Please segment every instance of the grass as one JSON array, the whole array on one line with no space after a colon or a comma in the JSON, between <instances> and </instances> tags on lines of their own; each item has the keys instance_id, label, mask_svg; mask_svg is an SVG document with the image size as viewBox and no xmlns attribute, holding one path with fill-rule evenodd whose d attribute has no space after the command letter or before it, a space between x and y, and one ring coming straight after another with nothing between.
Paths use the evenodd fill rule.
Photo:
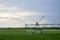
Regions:
<instances>
[{"instance_id":1,"label":"grass","mask_svg":"<svg viewBox=\"0 0 60 40\"><path fill-rule=\"evenodd\" d=\"M53 30L52 33L50 33L51 32L51 29L43 29L44 34L41 34L39 33L39 34L32 34L33 31L38 31L39 32L40 30L34 30L34 29L0 29L0 40L60 40L60 29L52 29ZM45 30L46 30L46 31ZM55 30L56 30L56 31ZM49 32L50 31L50 32ZM47 32L47 33L46 33Z\"/></svg>"}]
</instances>

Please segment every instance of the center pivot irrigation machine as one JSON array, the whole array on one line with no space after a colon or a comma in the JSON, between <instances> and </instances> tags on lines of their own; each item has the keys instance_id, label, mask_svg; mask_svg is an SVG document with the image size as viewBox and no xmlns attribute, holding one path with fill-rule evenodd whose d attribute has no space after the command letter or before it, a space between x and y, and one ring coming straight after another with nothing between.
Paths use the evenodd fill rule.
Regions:
<instances>
[{"instance_id":1,"label":"center pivot irrigation machine","mask_svg":"<svg viewBox=\"0 0 60 40\"><path fill-rule=\"evenodd\" d=\"M35 28L41 28L41 26L44 27L60 27L60 24L56 24L55 22L55 24L51 24L45 23L41 24L41 22L45 16L42 16L40 20L36 19L36 21L34 20L32 20L36 23L34 24L25 24L25 28L27 26L35 26ZM32 17L32 19L33 19L33 18Z\"/></svg>"},{"instance_id":2,"label":"center pivot irrigation machine","mask_svg":"<svg viewBox=\"0 0 60 40\"><path fill-rule=\"evenodd\" d=\"M46 24L46 23L45 24L44 23L42 25L41 22L45 16L42 16L40 20L36 19L36 21L33 18L31 18L35 22L35 24L27 24L23 22L23 20L20 19L20 18L15 18L15 17L0 17L0 18L5 18L5 19L11 20L11 19L14 19L14 20L19 20L20 22L23 22L25 24L25 27L24 28L26 28L28 26L29 29L29 26L31 26L31 28L39 29L40 30L40 33L43 33L43 31L42 31L42 27L44 28L47 28L50 27L51 28L51 27L60 27L60 24L56 24L56 23L55 24ZM34 27L32 27L33 25ZM34 33L35 31L33 32ZM43 26L41 27L41 26Z\"/></svg>"},{"instance_id":3,"label":"center pivot irrigation machine","mask_svg":"<svg viewBox=\"0 0 60 40\"><path fill-rule=\"evenodd\" d=\"M41 22L45 16L42 16L40 20L36 19L36 22L32 17L33 21L35 21L35 24L25 24L25 27L28 26L26 27L31 26L32 28L39 29L41 34L42 32L43 34L43 32L42 28L51 28L60 27L60 24L55 24L57 23L53 24L49 24L45 23L41 24ZM33 26L35 27L32 27ZM42 26L43 27L41 27L41 26Z\"/></svg>"},{"instance_id":4,"label":"center pivot irrigation machine","mask_svg":"<svg viewBox=\"0 0 60 40\"><path fill-rule=\"evenodd\" d=\"M41 24L41 22L45 16L42 16L40 20L36 19L36 21L32 18L31 18L34 22L34 24L26 24L22 19L13 17L0 17L0 18L4 18L12 21L11 19L18 20L21 22L23 22L25 24L25 28L27 25L28 27L31 26L31 27L34 26L34 28L41 28L41 26L44 27L60 27L60 24L55 24L57 23L53 24L49 24L45 23Z\"/></svg>"}]
</instances>

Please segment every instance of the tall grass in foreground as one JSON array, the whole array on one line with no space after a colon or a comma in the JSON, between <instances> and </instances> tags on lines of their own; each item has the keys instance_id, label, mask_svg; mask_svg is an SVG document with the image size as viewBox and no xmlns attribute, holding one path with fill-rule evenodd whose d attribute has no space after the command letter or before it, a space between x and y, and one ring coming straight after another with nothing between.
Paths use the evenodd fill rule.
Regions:
<instances>
[{"instance_id":1,"label":"tall grass in foreground","mask_svg":"<svg viewBox=\"0 0 60 40\"><path fill-rule=\"evenodd\" d=\"M34 31L34 29L0 29L0 40L60 40L60 29L43 29L44 33L42 34L38 33L40 34L35 34L31 33ZM39 30L35 30L36 31L40 32L39 31ZM52 30L54 31L51 31ZM56 31L55 32L55 30L56 30ZM47 34L47 32L48 32L48 33ZM50 34L50 32L51 32L51 33ZM56 32L58 33L55 33Z\"/></svg>"},{"instance_id":2,"label":"tall grass in foreground","mask_svg":"<svg viewBox=\"0 0 60 40\"><path fill-rule=\"evenodd\" d=\"M11 35L7 34L1 34L0 36L0 40L60 40L60 34L58 33L54 34L40 34L28 35L17 35L9 34Z\"/></svg>"}]
</instances>

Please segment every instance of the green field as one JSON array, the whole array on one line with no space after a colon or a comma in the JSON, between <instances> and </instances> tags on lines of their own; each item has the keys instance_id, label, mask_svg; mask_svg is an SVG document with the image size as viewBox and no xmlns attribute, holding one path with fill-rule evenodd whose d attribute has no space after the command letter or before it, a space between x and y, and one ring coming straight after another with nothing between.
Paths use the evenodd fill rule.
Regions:
<instances>
[{"instance_id":1,"label":"green field","mask_svg":"<svg viewBox=\"0 0 60 40\"><path fill-rule=\"evenodd\" d=\"M60 29L43 29L43 34L40 34L40 30L38 29L12 29L8 28L10 29L0 29L0 40L60 40ZM33 34L33 32L34 32L34 33Z\"/></svg>"}]
</instances>

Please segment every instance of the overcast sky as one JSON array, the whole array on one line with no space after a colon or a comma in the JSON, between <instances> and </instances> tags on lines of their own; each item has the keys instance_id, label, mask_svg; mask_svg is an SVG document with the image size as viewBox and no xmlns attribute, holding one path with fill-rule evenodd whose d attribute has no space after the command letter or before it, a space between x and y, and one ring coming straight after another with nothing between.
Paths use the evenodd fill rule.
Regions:
<instances>
[{"instance_id":1,"label":"overcast sky","mask_svg":"<svg viewBox=\"0 0 60 40\"><path fill-rule=\"evenodd\" d=\"M36 21L38 18L40 20L42 16L46 16L45 17L42 21L41 23L60 23L60 0L0 0L0 27L19 27L24 26L25 23L28 23L26 24L30 23L34 23L33 19L34 20ZM13 17L13 18L12 19L12 17Z\"/></svg>"}]
</instances>

